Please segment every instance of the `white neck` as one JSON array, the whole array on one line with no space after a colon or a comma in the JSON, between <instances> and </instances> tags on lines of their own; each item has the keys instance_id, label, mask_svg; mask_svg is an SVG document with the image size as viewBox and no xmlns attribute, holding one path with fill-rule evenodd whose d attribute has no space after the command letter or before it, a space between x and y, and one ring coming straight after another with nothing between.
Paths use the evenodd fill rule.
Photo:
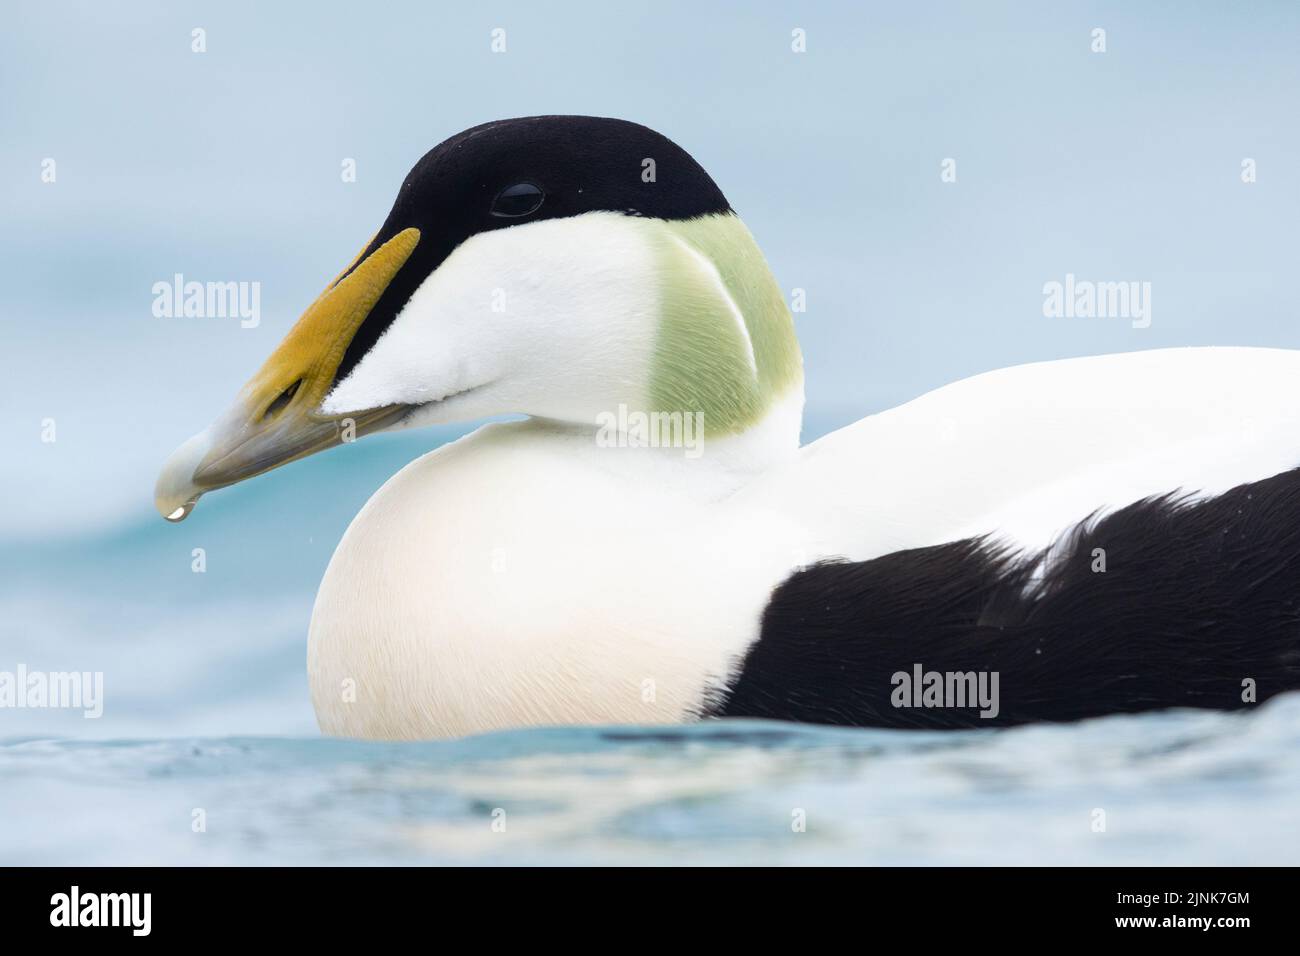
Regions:
<instances>
[{"instance_id":1,"label":"white neck","mask_svg":"<svg viewBox=\"0 0 1300 956\"><path fill-rule=\"evenodd\" d=\"M759 422L737 434L704 439L694 435L687 448L679 444L645 445L643 431L618 429L612 436L609 428L538 418L531 420L532 428L567 445L564 451L587 466L637 483L662 483L674 493L685 494L697 500L714 500L728 495L762 472L795 459L799 448L804 395L801 386L775 402Z\"/></svg>"}]
</instances>

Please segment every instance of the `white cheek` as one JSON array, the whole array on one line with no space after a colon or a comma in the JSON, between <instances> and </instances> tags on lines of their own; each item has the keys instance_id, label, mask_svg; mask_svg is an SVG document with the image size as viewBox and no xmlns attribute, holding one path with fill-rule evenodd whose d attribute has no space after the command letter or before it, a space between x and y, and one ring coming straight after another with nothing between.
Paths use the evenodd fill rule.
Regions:
<instances>
[{"instance_id":1,"label":"white cheek","mask_svg":"<svg viewBox=\"0 0 1300 956\"><path fill-rule=\"evenodd\" d=\"M657 328L659 297L652 232L659 223L610 213L592 213L575 218L542 221L481 234L465 242L421 284L388 330L322 404L326 413L339 414L395 403L422 404L477 387L484 398L494 395L503 407L473 408L476 414L515 412L563 417L582 416L638 398L647 378Z\"/></svg>"}]
</instances>

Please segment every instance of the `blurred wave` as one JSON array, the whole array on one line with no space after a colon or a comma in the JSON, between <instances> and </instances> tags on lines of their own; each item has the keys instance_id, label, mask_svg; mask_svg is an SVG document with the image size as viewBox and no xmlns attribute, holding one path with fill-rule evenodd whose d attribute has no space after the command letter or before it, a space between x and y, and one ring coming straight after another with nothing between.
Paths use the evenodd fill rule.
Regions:
<instances>
[{"instance_id":1,"label":"blurred wave","mask_svg":"<svg viewBox=\"0 0 1300 956\"><path fill-rule=\"evenodd\" d=\"M837 729L745 721L667 728L572 728L519 731L446 742L385 744L319 739L227 738L88 742L35 740L0 743L0 822L0 845L0 859L17 864L381 864L447 863L756 864L1297 864L1300 858L1300 694L1290 694L1247 714L1182 712L1106 718L1076 725L949 733Z\"/></svg>"}]
</instances>

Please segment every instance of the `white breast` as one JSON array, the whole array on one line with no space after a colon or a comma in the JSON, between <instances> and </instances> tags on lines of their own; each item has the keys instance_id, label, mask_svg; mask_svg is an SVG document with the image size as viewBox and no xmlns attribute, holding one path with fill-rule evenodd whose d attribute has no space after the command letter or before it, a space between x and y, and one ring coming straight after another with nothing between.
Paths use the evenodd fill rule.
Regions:
<instances>
[{"instance_id":1,"label":"white breast","mask_svg":"<svg viewBox=\"0 0 1300 956\"><path fill-rule=\"evenodd\" d=\"M606 467L611 449L595 449L589 438L555 433L536 423L493 425L411 463L384 485L352 523L331 561L316 602L310 632L308 661L313 700L323 732L336 735L397 738L453 736L521 725L682 721L698 711L714 682L729 673L753 638L768 594L793 562L792 532L778 519L719 508L660 480L637 483Z\"/></svg>"}]
</instances>

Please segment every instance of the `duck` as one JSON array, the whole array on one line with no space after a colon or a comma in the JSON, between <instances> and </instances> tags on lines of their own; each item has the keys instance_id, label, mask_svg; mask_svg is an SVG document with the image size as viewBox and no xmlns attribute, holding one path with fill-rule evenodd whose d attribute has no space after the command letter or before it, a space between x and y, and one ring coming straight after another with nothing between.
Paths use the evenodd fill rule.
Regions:
<instances>
[{"instance_id":1,"label":"duck","mask_svg":"<svg viewBox=\"0 0 1300 956\"><path fill-rule=\"evenodd\" d=\"M407 464L376 491L344 532L323 577L307 630L307 671L318 724L325 735L382 739L439 739L529 726L667 724L731 717L908 729L974 729L1183 707L1243 710L1300 684L1300 351L1233 347L1162 349L1013 366L962 379L801 446L804 366L789 304L753 236L705 169L668 137L626 119L539 115L486 123L448 138L415 163L379 231L307 309L222 415L172 453L155 484L155 505L165 519L183 521L201 495L370 434L446 423L491 421Z\"/></svg>"}]
</instances>

